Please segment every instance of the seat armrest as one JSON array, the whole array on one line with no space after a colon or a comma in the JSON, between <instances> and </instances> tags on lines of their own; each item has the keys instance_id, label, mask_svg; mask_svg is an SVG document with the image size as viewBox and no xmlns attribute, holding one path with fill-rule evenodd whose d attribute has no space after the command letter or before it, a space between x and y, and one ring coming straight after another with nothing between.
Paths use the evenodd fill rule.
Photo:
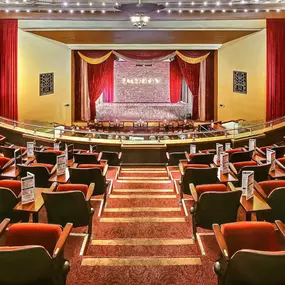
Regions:
<instances>
[{"instance_id":1,"label":"seat armrest","mask_svg":"<svg viewBox=\"0 0 285 285\"><path fill-rule=\"evenodd\" d=\"M236 191L236 189L232 182L228 182L227 188L231 191Z\"/></svg>"},{"instance_id":2,"label":"seat armrest","mask_svg":"<svg viewBox=\"0 0 285 285\"><path fill-rule=\"evenodd\" d=\"M259 147L256 147L256 151L263 156L267 156L266 155Z\"/></svg>"},{"instance_id":3,"label":"seat armrest","mask_svg":"<svg viewBox=\"0 0 285 285\"><path fill-rule=\"evenodd\" d=\"M275 221L275 223L278 229L281 233L284 238L285 238L285 226L280 220L276 220L278 221Z\"/></svg>"},{"instance_id":4,"label":"seat armrest","mask_svg":"<svg viewBox=\"0 0 285 285\"><path fill-rule=\"evenodd\" d=\"M101 174L105 177L107 173L108 168L108 164L106 163L103 170L103 174Z\"/></svg>"},{"instance_id":5,"label":"seat armrest","mask_svg":"<svg viewBox=\"0 0 285 285\"><path fill-rule=\"evenodd\" d=\"M2 168L1 171L4 171L8 168L15 163L15 159L13 158L5 164ZM16 165L15 166L16 168Z\"/></svg>"},{"instance_id":6,"label":"seat armrest","mask_svg":"<svg viewBox=\"0 0 285 285\"><path fill-rule=\"evenodd\" d=\"M217 224L213 224L213 228L214 234L216 238L216 240L219 246L221 253L225 259L225 260L229 260L228 250L226 242L222 233L221 230L220 226Z\"/></svg>"},{"instance_id":7,"label":"seat armrest","mask_svg":"<svg viewBox=\"0 0 285 285\"><path fill-rule=\"evenodd\" d=\"M98 156L98 160L99 162L102 158L102 152L100 152Z\"/></svg>"},{"instance_id":8,"label":"seat armrest","mask_svg":"<svg viewBox=\"0 0 285 285\"><path fill-rule=\"evenodd\" d=\"M55 258L61 253L63 249L67 239L72 229L73 225L72 223L67 223L63 230L61 235L58 240L53 253L53 258Z\"/></svg>"},{"instance_id":9,"label":"seat armrest","mask_svg":"<svg viewBox=\"0 0 285 285\"><path fill-rule=\"evenodd\" d=\"M184 169L182 164L180 161L179 165L179 169L182 176L184 175Z\"/></svg>"},{"instance_id":10,"label":"seat armrest","mask_svg":"<svg viewBox=\"0 0 285 285\"><path fill-rule=\"evenodd\" d=\"M54 181L50 187L51 192L55 192L55 190L57 187L57 183L55 182Z\"/></svg>"},{"instance_id":11,"label":"seat armrest","mask_svg":"<svg viewBox=\"0 0 285 285\"><path fill-rule=\"evenodd\" d=\"M193 198L196 203L198 201L198 197L196 189L193 183L190 183L189 186L190 191Z\"/></svg>"},{"instance_id":12,"label":"seat armrest","mask_svg":"<svg viewBox=\"0 0 285 285\"><path fill-rule=\"evenodd\" d=\"M170 159L169 152L166 152L166 157L168 161Z\"/></svg>"},{"instance_id":13,"label":"seat armrest","mask_svg":"<svg viewBox=\"0 0 285 285\"><path fill-rule=\"evenodd\" d=\"M8 218L6 218L1 222L0 227L0 236L3 235L10 221L10 219Z\"/></svg>"},{"instance_id":14,"label":"seat armrest","mask_svg":"<svg viewBox=\"0 0 285 285\"><path fill-rule=\"evenodd\" d=\"M95 183L91 183L89 186L86 196L86 199L84 200L89 201L93 194L93 192L95 188Z\"/></svg>"},{"instance_id":15,"label":"seat armrest","mask_svg":"<svg viewBox=\"0 0 285 285\"><path fill-rule=\"evenodd\" d=\"M261 195L263 199L266 199L268 196L267 195L259 184L255 181L254 182L254 189Z\"/></svg>"},{"instance_id":16,"label":"seat armrest","mask_svg":"<svg viewBox=\"0 0 285 285\"><path fill-rule=\"evenodd\" d=\"M50 173L51 175L55 173L57 169L57 165L54 165L54 166L51 171Z\"/></svg>"},{"instance_id":17,"label":"seat armrest","mask_svg":"<svg viewBox=\"0 0 285 285\"><path fill-rule=\"evenodd\" d=\"M229 163L229 167L232 172L236 175L238 175L238 173L236 169L233 164L234 163Z\"/></svg>"},{"instance_id":18,"label":"seat armrest","mask_svg":"<svg viewBox=\"0 0 285 285\"><path fill-rule=\"evenodd\" d=\"M275 161L279 168L283 170L285 170L285 168L282 163L281 163L276 159Z\"/></svg>"},{"instance_id":19,"label":"seat armrest","mask_svg":"<svg viewBox=\"0 0 285 285\"><path fill-rule=\"evenodd\" d=\"M118 155L118 159L121 160L122 154L122 152L119 152Z\"/></svg>"}]
</instances>

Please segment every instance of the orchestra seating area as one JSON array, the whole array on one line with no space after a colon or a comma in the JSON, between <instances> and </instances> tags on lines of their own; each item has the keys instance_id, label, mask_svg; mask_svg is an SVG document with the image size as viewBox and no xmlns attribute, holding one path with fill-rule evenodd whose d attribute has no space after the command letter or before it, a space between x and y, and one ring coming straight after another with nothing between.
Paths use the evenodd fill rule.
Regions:
<instances>
[{"instance_id":1,"label":"orchestra seating area","mask_svg":"<svg viewBox=\"0 0 285 285\"><path fill-rule=\"evenodd\" d=\"M198 151L165 152L167 163L163 165L129 165L122 163L122 153L111 151L96 152L96 145L83 149L76 149L72 144L40 145L35 143L32 157L26 146L13 144L1 135L0 158L0 214L1 218L0 231L1 238L0 253L1 266L0 284L115 284L123 279L125 284L178 284L214 285L219 284L285 284L283 271L285 263L285 213L284 209L285 189L285 142L251 148L249 142L242 147L231 147L222 145L228 155L229 172L224 174L222 162L218 158L217 149L204 149L200 146ZM27 204L21 204L21 179L29 174L35 175L35 201ZM254 171L253 193L251 199L244 196L242 187L243 171ZM57 175L57 157L66 154L67 167L63 175ZM271 170L272 164L267 162L266 153L269 149L275 151L275 169Z\"/></svg>"}]
</instances>

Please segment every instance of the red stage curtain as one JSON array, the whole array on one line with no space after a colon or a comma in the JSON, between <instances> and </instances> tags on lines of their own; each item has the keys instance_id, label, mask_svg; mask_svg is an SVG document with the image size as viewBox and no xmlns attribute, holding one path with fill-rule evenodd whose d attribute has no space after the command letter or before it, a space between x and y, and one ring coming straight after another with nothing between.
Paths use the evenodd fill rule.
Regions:
<instances>
[{"instance_id":1,"label":"red stage curtain","mask_svg":"<svg viewBox=\"0 0 285 285\"><path fill-rule=\"evenodd\" d=\"M74 97L75 105L76 107L74 108L75 114L74 112L75 117L75 121L81 121L81 59L76 50L74 53Z\"/></svg>"},{"instance_id":2,"label":"red stage curtain","mask_svg":"<svg viewBox=\"0 0 285 285\"><path fill-rule=\"evenodd\" d=\"M177 59L176 58L171 62L170 63L170 101L171 103L175 103L179 102L181 98L182 86L182 74L179 67Z\"/></svg>"},{"instance_id":3,"label":"red stage curtain","mask_svg":"<svg viewBox=\"0 0 285 285\"><path fill-rule=\"evenodd\" d=\"M284 51L285 43L285 19L268 19L266 31L267 31L267 95L266 120L271 120L285 115L285 55Z\"/></svg>"},{"instance_id":4,"label":"red stage curtain","mask_svg":"<svg viewBox=\"0 0 285 285\"><path fill-rule=\"evenodd\" d=\"M16 120L18 119L17 90L17 61L18 39L18 20L0 20L0 85L0 116Z\"/></svg>"},{"instance_id":5,"label":"red stage curtain","mask_svg":"<svg viewBox=\"0 0 285 285\"><path fill-rule=\"evenodd\" d=\"M206 108L205 113L206 111L206 120L214 120L214 73L214 54L212 51L207 58L206 61Z\"/></svg>"},{"instance_id":6,"label":"red stage curtain","mask_svg":"<svg viewBox=\"0 0 285 285\"><path fill-rule=\"evenodd\" d=\"M200 64L189 64L185 62L182 60L177 56L176 58L178 62L181 72L187 84L193 95L193 104L192 117L193 119L197 119L199 114L198 113L198 107L199 101L198 103L199 91L199 84L200 68ZM191 56L187 54L186 54L185 54L184 50L183 52L184 55Z\"/></svg>"},{"instance_id":7,"label":"red stage curtain","mask_svg":"<svg viewBox=\"0 0 285 285\"><path fill-rule=\"evenodd\" d=\"M173 51L169 50L119 50L115 52L117 52L123 56L132 59L145 61L143 60L153 60L159 58L165 57L165 56L169 55L175 51L171 50Z\"/></svg>"},{"instance_id":8,"label":"red stage curtain","mask_svg":"<svg viewBox=\"0 0 285 285\"><path fill-rule=\"evenodd\" d=\"M113 67L113 71L108 73L106 76L106 80L103 97L105 103L113 103L114 99L114 69ZM113 64L114 66L114 62L113 60Z\"/></svg>"},{"instance_id":9,"label":"red stage curtain","mask_svg":"<svg viewBox=\"0 0 285 285\"><path fill-rule=\"evenodd\" d=\"M96 108L96 101L100 96L108 84L110 84L110 79L113 77L109 74L114 72L114 57L112 54L108 59L100 64L91 65L93 64L88 64L88 84L90 103L90 120L94 120L96 113L95 106Z\"/></svg>"}]
</instances>

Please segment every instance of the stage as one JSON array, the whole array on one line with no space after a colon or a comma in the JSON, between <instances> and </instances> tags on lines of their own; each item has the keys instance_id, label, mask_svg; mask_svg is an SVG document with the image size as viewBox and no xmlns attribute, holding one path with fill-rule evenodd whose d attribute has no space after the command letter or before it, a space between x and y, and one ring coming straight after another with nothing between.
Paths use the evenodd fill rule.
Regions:
<instances>
[{"instance_id":1,"label":"stage","mask_svg":"<svg viewBox=\"0 0 285 285\"><path fill-rule=\"evenodd\" d=\"M119 118L121 120L139 120L140 118L143 120L184 120L188 112L189 105L180 101L179 103L104 103L96 104L96 119L101 120L114 120Z\"/></svg>"}]
</instances>

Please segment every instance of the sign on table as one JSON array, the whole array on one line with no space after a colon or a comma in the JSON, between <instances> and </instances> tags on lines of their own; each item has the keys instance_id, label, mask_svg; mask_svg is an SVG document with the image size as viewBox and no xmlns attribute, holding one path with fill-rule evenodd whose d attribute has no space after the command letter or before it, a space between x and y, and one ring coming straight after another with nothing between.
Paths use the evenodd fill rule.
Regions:
<instances>
[{"instance_id":1,"label":"sign on table","mask_svg":"<svg viewBox=\"0 0 285 285\"><path fill-rule=\"evenodd\" d=\"M31 203L35 201L35 178L34 174L27 172L27 176L22 178L21 179L21 200L23 205L26 204Z\"/></svg>"}]
</instances>

